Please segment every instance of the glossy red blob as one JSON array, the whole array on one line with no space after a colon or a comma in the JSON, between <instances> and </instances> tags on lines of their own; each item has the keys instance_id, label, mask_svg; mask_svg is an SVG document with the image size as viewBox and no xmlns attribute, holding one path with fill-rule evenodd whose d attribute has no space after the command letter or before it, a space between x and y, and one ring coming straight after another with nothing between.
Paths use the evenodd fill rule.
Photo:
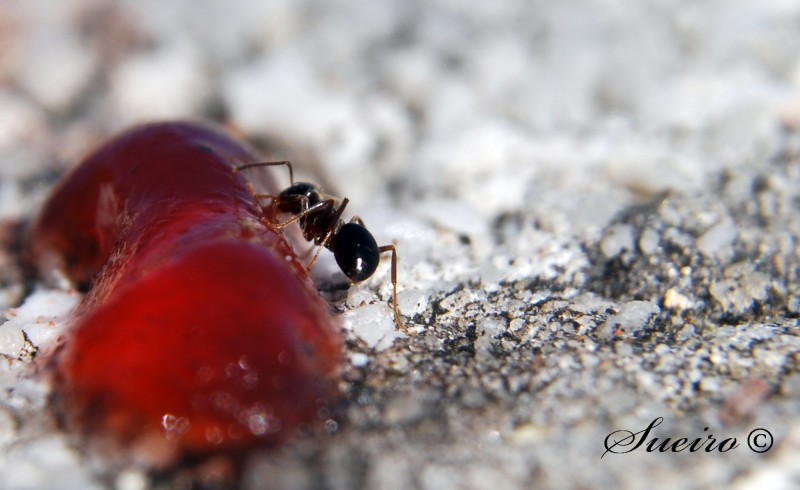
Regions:
<instances>
[{"instance_id":1,"label":"glossy red blob","mask_svg":"<svg viewBox=\"0 0 800 490\"><path fill-rule=\"evenodd\" d=\"M79 430L104 436L118 442L158 448L158 454L197 456L277 442L300 424L315 420L320 407L336 399L335 381L340 360L340 338L326 307L283 235L266 226L265 217L247 187L245 177L233 171L234 166L259 160L235 141L210 127L185 123L166 123L140 127L117 137L91 155L64 180L46 204L28 239L31 260L44 274L55 267L89 291L76 313L74 335L56 357L57 389L67 411L67 419ZM278 192L273 181L259 182L266 192Z\"/></svg>"}]
</instances>

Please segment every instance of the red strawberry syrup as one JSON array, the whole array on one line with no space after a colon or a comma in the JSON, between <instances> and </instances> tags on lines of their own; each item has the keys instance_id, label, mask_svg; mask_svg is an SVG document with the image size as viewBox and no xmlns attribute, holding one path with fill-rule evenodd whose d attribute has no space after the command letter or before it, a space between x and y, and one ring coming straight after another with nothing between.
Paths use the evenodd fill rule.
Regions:
<instances>
[{"instance_id":1,"label":"red strawberry syrup","mask_svg":"<svg viewBox=\"0 0 800 490\"><path fill-rule=\"evenodd\" d=\"M43 275L56 269L88 293L74 314L72 330L54 360L57 396L64 408L68 426L94 439L135 446L150 463L158 465L181 457L196 457L240 451L281 441L301 424L314 422L337 397L336 378L341 356L340 334L306 272L282 234L274 230L247 186L246 176L233 171L235 166L259 160L248 149L215 128L189 123L162 123L138 127L109 141L84 160L55 190L32 227L27 243L30 259ZM257 184L267 192L278 193L275 183L267 177Z\"/></svg>"}]
</instances>

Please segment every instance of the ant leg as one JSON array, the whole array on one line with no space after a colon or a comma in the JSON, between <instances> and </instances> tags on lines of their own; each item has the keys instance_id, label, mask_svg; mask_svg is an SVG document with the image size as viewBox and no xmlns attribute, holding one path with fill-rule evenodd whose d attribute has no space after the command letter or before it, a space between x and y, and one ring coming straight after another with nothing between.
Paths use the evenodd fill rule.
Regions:
<instances>
[{"instance_id":1,"label":"ant leg","mask_svg":"<svg viewBox=\"0 0 800 490\"><path fill-rule=\"evenodd\" d=\"M308 200L306 196L291 196L292 198L299 199L301 202L302 211L292 216L292 217L285 221L274 225L277 229L281 229L298 220L312 213L327 207L331 207L335 204L333 200L322 201L308 208Z\"/></svg>"},{"instance_id":2,"label":"ant leg","mask_svg":"<svg viewBox=\"0 0 800 490\"><path fill-rule=\"evenodd\" d=\"M332 230L330 230L326 233L325 237L318 247L314 256L310 262L306 265L306 270L309 271L315 262L318 258L322 250L330 239L332 235Z\"/></svg>"},{"instance_id":3,"label":"ant leg","mask_svg":"<svg viewBox=\"0 0 800 490\"><path fill-rule=\"evenodd\" d=\"M404 332L408 332L408 331L400 316L397 304L397 257L395 245L386 245L378 248L379 253L383 253L391 250L392 257L391 268L391 280L393 287L393 306L395 318L398 325Z\"/></svg>"},{"instance_id":4,"label":"ant leg","mask_svg":"<svg viewBox=\"0 0 800 490\"><path fill-rule=\"evenodd\" d=\"M346 207L349 202L349 199L345 197L343 199L331 221L332 227L336 227L336 224L340 223L341 217ZM333 204L334 203L333 199L328 200Z\"/></svg>"},{"instance_id":5,"label":"ant leg","mask_svg":"<svg viewBox=\"0 0 800 490\"><path fill-rule=\"evenodd\" d=\"M366 226L363 220L358 215L354 215L349 221L349 223L355 223L363 227L367 227Z\"/></svg>"},{"instance_id":6,"label":"ant leg","mask_svg":"<svg viewBox=\"0 0 800 490\"><path fill-rule=\"evenodd\" d=\"M287 166L289 171L290 179L290 185L294 184L293 173L293 169L291 163L288 161L277 161L275 162L256 162L240 165L233 168L234 173L237 173L243 170L260 167L278 166L283 165Z\"/></svg>"},{"instance_id":7,"label":"ant leg","mask_svg":"<svg viewBox=\"0 0 800 490\"><path fill-rule=\"evenodd\" d=\"M393 245L386 245L378 248L379 254L386 252L391 251L392 255L391 272L391 280L393 287L393 308L396 322L401 329L405 332L408 333L407 327L405 325L400 316L397 304L397 258L396 247ZM358 215L354 215L349 221L349 223L354 223L365 227L365 223ZM342 209L346 204L348 199L345 199L342 205Z\"/></svg>"},{"instance_id":8,"label":"ant leg","mask_svg":"<svg viewBox=\"0 0 800 490\"><path fill-rule=\"evenodd\" d=\"M279 201L284 202L288 200L295 200L300 201L300 208L304 210L308 209L308 202L306 197L294 195L284 196L269 194L257 194L248 183L248 187L253 198L257 201L264 199L269 199L270 203L266 206L261 206L262 210L262 222L273 230L279 230L287 226L299 218L295 216L285 222L277 222L277 217L280 211L277 207Z\"/></svg>"}]
</instances>

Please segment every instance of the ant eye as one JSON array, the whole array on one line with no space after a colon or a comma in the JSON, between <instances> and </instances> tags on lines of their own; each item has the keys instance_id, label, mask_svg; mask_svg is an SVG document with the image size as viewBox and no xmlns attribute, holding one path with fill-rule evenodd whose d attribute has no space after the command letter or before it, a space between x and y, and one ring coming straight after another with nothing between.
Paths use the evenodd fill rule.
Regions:
<instances>
[{"instance_id":1,"label":"ant eye","mask_svg":"<svg viewBox=\"0 0 800 490\"><path fill-rule=\"evenodd\" d=\"M360 282L370 277L376 270L379 260L379 252L377 244L371 233L361 225L354 223L343 224L333 239L331 248L334 252L335 261L348 278L355 282Z\"/></svg>"}]
</instances>

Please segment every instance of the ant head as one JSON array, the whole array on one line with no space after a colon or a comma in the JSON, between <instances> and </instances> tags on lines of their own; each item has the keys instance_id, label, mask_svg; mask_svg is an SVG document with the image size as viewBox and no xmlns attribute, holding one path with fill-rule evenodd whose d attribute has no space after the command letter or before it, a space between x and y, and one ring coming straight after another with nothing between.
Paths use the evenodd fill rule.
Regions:
<instances>
[{"instance_id":1,"label":"ant head","mask_svg":"<svg viewBox=\"0 0 800 490\"><path fill-rule=\"evenodd\" d=\"M304 196L307 198L309 207L319 203L322 199L322 193L319 186L310 183L300 182L296 182L291 185L280 193L279 197L298 196Z\"/></svg>"},{"instance_id":2,"label":"ant head","mask_svg":"<svg viewBox=\"0 0 800 490\"><path fill-rule=\"evenodd\" d=\"M362 225L355 223L347 223L342 226L332 239L331 247L336 261L340 268L349 279L354 282L360 282L372 276L378 266L380 253L377 243L371 233Z\"/></svg>"}]
</instances>

